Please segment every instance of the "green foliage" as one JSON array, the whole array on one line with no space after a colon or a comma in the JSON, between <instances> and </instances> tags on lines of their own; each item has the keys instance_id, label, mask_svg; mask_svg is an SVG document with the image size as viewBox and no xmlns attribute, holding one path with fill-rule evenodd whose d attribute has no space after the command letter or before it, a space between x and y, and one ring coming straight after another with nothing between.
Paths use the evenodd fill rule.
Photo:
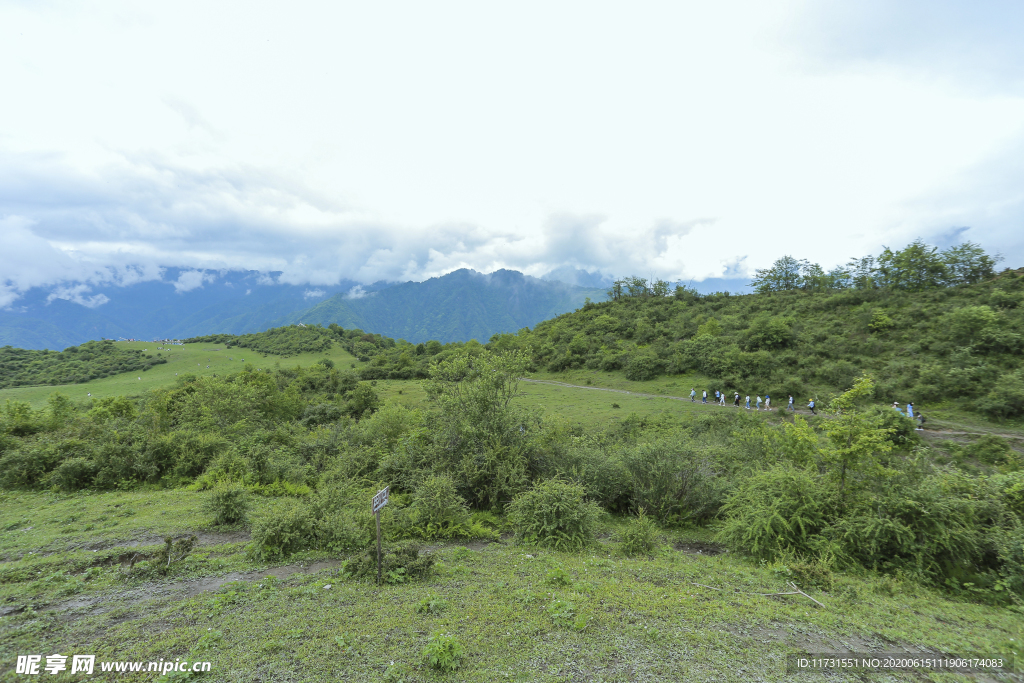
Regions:
<instances>
[{"instance_id":1,"label":"green foliage","mask_svg":"<svg viewBox=\"0 0 1024 683\"><path fill-rule=\"evenodd\" d=\"M47 479L49 484L62 491L73 491L90 487L98 469L92 459L81 457L71 457L61 462L49 475Z\"/></svg>"},{"instance_id":2,"label":"green foliage","mask_svg":"<svg viewBox=\"0 0 1024 683\"><path fill-rule=\"evenodd\" d=\"M87 342L77 347L70 347L62 352L19 349L8 346L0 347L0 388L39 385L77 384L126 372L143 372L156 365L168 362L163 357L144 354L141 350L118 348L112 340Z\"/></svg>"},{"instance_id":3,"label":"green foliage","mask_svg":"<svg viewBox=\"0 0 1024 683\"><path fill-rule=\"evenodd\" d=\"M437 671L444 673L451 673L457 671L463 664L465 656L465 649L456 637L447 632L435 631L430 637L428 643L421 653L425 665Z\"/></svg>"},{"instance_id":4,"label":"green foliage","mask_svg":"<svg viewBox=\"0 0 1024 683\"><path fill-rule=\"evenodd\" d=\"M723 522L718 533L719 540L735 550L769 561L792 554L809 555L816 547L820 532L826 527L835 502L824 482L810 471L787 464L776 464L765 470L755 473L741 482L728 498L721 511Z\"/></svg>"},{"instance_id":5,"label":"green foliage","mask_svg":"<svg viewBox=\"0 0 1024 683\"><path fill-rule=\"evenodd\" d=\"M511 403L519 395L518 386L528 363L524 353L516 351L495 354L481 349L477 354L461 353L432 365L427 391L439 413L434 436L437 469L446 472L458 480L469 505L497 510L526 486L529 430L535 420Z\"/></svg>"},{"instance_id":6,"label":"green foliage","mask_svg":"<svg viewBox=\"0 0 1024 683\"><path fill-rule=\"evenodd\" d=\"M428 539L448 539L460 537L470 537L474 534L466 501L458 494L454 480L448 475L430 475L418 486L413 497L413 503L408 510L410 525L414 533Z\"/></svg>"},{"instance_id":7,"label":"green foliage","mask_svg":"<svg viewBox=\"0 0 1024 683\"><path fill-rule=\"evenodd\" d=\"M652 379L660 373L661 369L661 365L656 357L639 353L630 356L626 364L624 373L626 378L633 381L643 381Z\"/></svg>"},{"instance_id":8,"label":"green foliage","mask_svg":"<svg viewBox=\"0 0 1024 683\"><path fill-rule=\"evenodd\" d=\"M747 331L744 345L747 350L776 350L789 345L792 335L792 321L785 318L766 315L760 315L750 325Z\"/></svg>"},{"instance_id":9,"label":"green foliage","mask_svg":"<svg viewBox=\"0 0 1024 683\"><path fill-rule=\"evenodd\" d=\"M658 529L656 523L646 515L645 509L641 507L637 511L636 516L631 519L622 535L622 552L628 556L648 555L656 549L658 541Z\"/></svg>"},{"instance_id":10,"label":"green foliage","mask_svg":"<svg viewBox=\"0 0 1024 683\"><path fill-rule=\"evenodd\" d=\"M357 419L367 416L378 409L380 402L377 394L368 382L360 382L352 392L350 399L346 405L345 409L345 413Z\"/></svg>"},{"instance_id":11,"label":"green foliage","mask_svg":"<svg viewBox=\"0 0 1024 683\"><path fill-rule=\"evenodd\" d=\"M315 521L308 506L303 504L294 503L286 507L277 509L272 513L257 518L253 524L251 537L250 554L258 560L271 561L284 558L311 545L314 538Z\"/></svg>"},{"instance_id":12,"label":"green foliage","mask_svg":"<svg viewBox=\"0 0 1024 683\"><path fill-rule=\"evenodd\" d=\"M333 336L327 329L314 325L290 325L267 330L263 332L240 335L221 334L196 337L185 339L185 343L225 344L249 349L257 353L287 356L303 353L318 353L328 350L333 342Z\"/></svg>"},{"instance_id":13,"label":"green foliage","mask_svg":"<svg viewBox=\"0 0 1024 683\"><path fill-rule=\"evenodd\" d=\"M245 520L249 507L248 492L245 487L237 484L225 483L213 489L207 502L207 509L214 515L214 524L235 524Z\"/></svg>"},{"instance_id":14,"label":"green foliage","mask_svg":"<svg viewBox=\"0 0 1024 683\"><path fill-rule=\"evenodd\" d=\"M433 569L434 556L430 554L420 554L420 547L417 543L407 542L388 543L382 550L382 578L387 583L395 584L428 577ZM371 578L375 580L377 572L377 555L376 546L367 549L346 562L344 570L345 574L354 578Z\"/></svg>"},{"instance_id":15,"label":"green foliage","mask_svg":"<svg viewBox=\"0 0 1024 683\"><path fill-rule=\"evenodd\" d=\"M700 444L687 441L658 440L645 442L624 450L623 459L629 478L629 497L631 506L635 509L643 508L655 518L665 523L701 522L713 516L721 503L724 486Z\"/></svg>"},{"instance_id":16,"label":"green foliage","mask_svg":"<svg viewBox=\"0 0 1024 683\"><path fill-rule=\"evenodd\" d=\"M508 509L509 524L515 531L515 537L518 542L552 547L561 550L578 550L590 544L594 536L596 524L601 511L598 505L586 500L585 489L580 485L556 479L550 479L536 484L513 500Z\"/></svg>"},{"instance_id":17,"label":"green foliage","mask_svg":"<svg viewBox=\"0 0 1024 683\"><path fill-rule=\"evenodd\" d=\"M1006 374L998 379L990 392L978 401L978 407L980 411L995 419L1004 420L1024 415L1024 371L1018 369L1016 372Z\"/></svg>"},{"instance_id":18,"label":"green foliage","mask_svg":"<svg viewBox=\"0 0 1024 683\"><path fill-rule=\"evenodd\" d=\"M573 577L560 566L554 566L545 574L545 583L558 587L568 587L573 585Z\"/></svg>"},{"instance_id":19,"label":"green foliage","mask_svg":"<svg viewBox=\"0 0 1024 683\"><path fill-rule=\"evenodd\" d=\"M437 614L447 609L448 605L447 601L432 593L425 595L416 605L415 612L421 614Z\"/></svg>"}]
</instances>

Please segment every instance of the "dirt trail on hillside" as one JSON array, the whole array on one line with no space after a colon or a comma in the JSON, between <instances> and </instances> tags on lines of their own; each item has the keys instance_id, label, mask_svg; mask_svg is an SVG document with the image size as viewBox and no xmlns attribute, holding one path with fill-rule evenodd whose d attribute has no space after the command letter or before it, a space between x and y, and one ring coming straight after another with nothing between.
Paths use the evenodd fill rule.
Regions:
<instances>
[{"instance_id":1,"label":"dirt trail on hillside","mask_svg":"<svg viewBox=\"0 0 1024 683\"><path fill-rule=\"evenodd\" d=\"M553 385L569 388L591 390L624 394L642 397L667 399L681 401L689 400L688 396L682 397L669 395L634 392L626 390L607 388L584 385L578 385L552 380L539 380L522 378L523 382ZM941 438L958 435L978 436L989 434L1015 440L1024 440L1024 436L1017 434L1012 434L984 431L969 432L944 429L925 429L924 433L930 436L937 436ZM772 410L777 411L781 410L785 414L813 415L809 410L788 411L788 405L784 404ZM708 403L704 405L698 401L693 402L702 405L722 407L710 397ZM736 407L729 399L724 407ZM818 417L828 418L831 416L817 413Z\"/></svg>"}]
</instances>

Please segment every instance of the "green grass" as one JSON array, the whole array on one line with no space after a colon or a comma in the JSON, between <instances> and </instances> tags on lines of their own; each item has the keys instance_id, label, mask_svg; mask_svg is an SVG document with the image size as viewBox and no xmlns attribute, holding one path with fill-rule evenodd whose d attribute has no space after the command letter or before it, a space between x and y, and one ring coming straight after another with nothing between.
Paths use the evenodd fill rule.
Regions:
<instances>
[{"instance_id":1,"label":"green grass","mask_svg":"<svg viewBox=\"0 0 1024 683\"><path fill-rule=\"evenodd\" d=\"M240 348L226 349L223 344L189 344L157 348L163 345L152 342L117 342L117 346L143 350L152 355L159 353L169 361L144 372L125 373L81 384L8 388L0 391L0 404L8 399L27 402L35 409L43 407L48 397L56 391L76 401L86 400L90 392L93 398L112 396L141 396L149 391L173 385L177 377L189 374L204 376L239 372L248 362L257 367L272 367L278 363L283 367L306 366L326 357L332 359L340 370L350 369L353 363L358 369L364 365L336 343L328 353L306 353L284 358Z\"/></svg>"},{"instance_id":2,"label":"green grass","mask_svg":"<svg viewBox=\"0 0 1024 683\"><path fill-rule=\"evenodd\" d=\"M0 646L10 679L16 654L95 653L98 659L156 660L180 657L213 662L212 680L235 681L269 680L546 681L786 680L784 656L802 651L935 651L964 654L1003 653L1019 649L1024 622L1014 611L957 602L917 586L870 576L840 576L832 592L804 588L827 607L822 610L802 596L764 597L750 593L786 592L789 576L782 566L757 566L736 556L687 554L672 547L686 535L665 534L663 546L650 559L627 559L618 552L617 522L606 520L604 539L586 552L570 554L505 544L436 547L437 572L427 581L380 587L338 576L335 567L309 574L287 573L330 557L311 552L290 558L288 568L265 567L248 560L243 543L206 543L165 577L131 580L110 560L126 550L126 539L208 530L206 517L195 510L206 494L178 490L60 497L49 494L5 495L0 501L0 524L5 525L2 607L25 610L3 616ZM433 673L419 656L434 631L450 632L466 649L465 665L451 676ZM429 595L441 606L435 610L416 609ZM83 530L111 519L119 521L114 527ZM853 676L826 679L807 674L805 680L859 680ZM568 577L568 581L552 582L552 574ZM888 680L921 680L908 675ZM29 517L31 530L19 527ZM953 676L936 680L969 680Z\"/></svg>"}]
</instances>

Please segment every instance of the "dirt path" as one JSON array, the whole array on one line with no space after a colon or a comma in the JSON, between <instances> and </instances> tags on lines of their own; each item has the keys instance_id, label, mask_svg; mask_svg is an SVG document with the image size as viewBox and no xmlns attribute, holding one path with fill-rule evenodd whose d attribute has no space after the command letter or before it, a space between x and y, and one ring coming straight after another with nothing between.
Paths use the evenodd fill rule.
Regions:
<instances>
[{"instance_id":1,"label":"dirt path","mask_svg":"<svg viewBox=\"0 0 1024 683\"><path fill-rule=\"evenodd\" d=\"M99 614L115 607L123 607L127 604L135 604L163 597L186 598L217 589L231 582L262 580L271 576L282 579L298 574L311 574L327 569L335 568L341 566L342 560L324 560L308 563L298 563L257 570L241 572L231 572L226 574L165 583L152 583L131 589L110 591L79 597L56 604L42 606L43 608L54 609L61 613L90 608L89 614Z\"/></svg>"},{"instance_id":2,"label":"dirt path","mask_svg":"<svg viewBox=\"0 0 1024 683\"><path fill-rule=\"evenodd\" d=\"M574 384L550 380L541 380L522 378L523 382L553 385L576 389L592 390L630 395L642 397L666 399L680 401L685 401L690 398L669 395L634 392L625 390ZM1024 440L1024 436L1017 434L1011 434L983 431L970 432L966 431L957 431L945 429L924 430L927 435L942 438L951 437L957 435L964 435L979 436L989 434L1009 439ZM775 409L777 411L781 410L784 414L791 414L812 415L810 411L803 410L789 411L786 404ZM709 402L705 405L711 406L719 404L709 398ZM737 407L727 400L726 407ZM821 413L816 413L818 417L830 417Z\"/></svg>"}]
</instances>

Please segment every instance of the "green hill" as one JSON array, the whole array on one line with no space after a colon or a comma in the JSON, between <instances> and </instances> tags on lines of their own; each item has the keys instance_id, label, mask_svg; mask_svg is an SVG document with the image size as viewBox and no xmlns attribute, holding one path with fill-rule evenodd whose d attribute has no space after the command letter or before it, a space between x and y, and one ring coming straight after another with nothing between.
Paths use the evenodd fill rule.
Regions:
<instances>
[{"instance_id":1,"label":"green hill","mask_svg":"<svg viewBox=\"0 0 1024 683\"><path fill-rule=\"evenodd\" d=\"M488 274L463 269L423 282L407 282L354 298L350 295L336 295L310 308L284 317L277 324L299 323L328 325L334 323L345 328L357 328L416 343L437 340L443 343L474 339L484 342L496 333L511 332L582 306L588 298L597 301L608 296L603 289L588 288L540 280L515 271L501 270Z\"/></svg>"},{"instance_id":2,"label":"green hill","mask_svg":"<svg viewBox=\"0 0 1024 683\"><path fill-rule=\"evenodd\" d=\"M622 372L629 380L648 380L658 376L696 372L712 380L705 388L745 394L771 394L776 401L791 394L799 401L844 390L862 373L869 372L876 380L875 397L878 401L924 404L946 401L998 420L1024 415L1024 380L1021 357L1024 341L1024 268L995 274L990 271L963 282L937 280L919 287L886 281L881 274L863 282L815 282L798 274L791 285L757 282L761 292L739 296L724 294L700 295L682 287L656 294L654 285L631 277L610 302L594 303L538 325L532 330L496 338L490 347L528 349L537 367L555 371L579 368Z\"/></svg>"},{"instance_id":3,"label":"green hill","mask_svg":"<svg viewBox=\"0 0 1024 683\"><path fill-rule=\"evenodd\" d=\"M112 340L90 342L74 347L70 347L63 352L27 350L7 346L0 348L0 388L43 385L77 384L122 373L148 370L153 366L167 362L160 354L144 354L141 350L118 348Z\"/></svg>"}]
</instances>

